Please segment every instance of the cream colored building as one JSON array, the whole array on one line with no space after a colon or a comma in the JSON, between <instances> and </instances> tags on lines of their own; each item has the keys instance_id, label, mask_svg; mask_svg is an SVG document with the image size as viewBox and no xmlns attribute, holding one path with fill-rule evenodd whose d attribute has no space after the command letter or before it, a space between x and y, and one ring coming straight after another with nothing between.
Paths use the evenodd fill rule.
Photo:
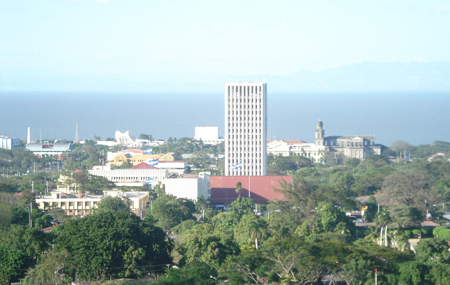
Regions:
<instances>
[{"instance_id":1,"label":"cream colored building","mask_svg":"<svg viewBox=\"0 0 450 285\"><path fill-rule=\"evenodd\" d=\"M156 185L159 182L164 183L164 181L168 176L168 169L158 169L154 168L150 169L113 169L109 166L105 165L106 166L94 166L91 171L90 169L88 174L104 177L118 186L144 186L151 177Z\"/></svg>"},{"instance_id":2,"label":"cream colored building","mask_svg":"<svg viewBox=\"0 0 450 285\"><path fill-rule=\"evenodd\" d=\"M309 159L314 162L320 162L324 156L324 155L329 149L325 146L318 146L312 143L306 143L300 140L274 140L268 142L267 147L267 151L268 155L279 156L303 156Z\"/></svg>"},{"instance_id":3,"label":"cream colored building","mask_svg":"<svg viewBox=\"0 0 450 285\"><path fill-rule=\"evenodd\" d=\"M57 208L64 210L64 216L82 216L91 214L93 210L97 208L97 204L101 199L109 196L114 197L119 197L125 200L127 200L130 206L130 210L138 216L143 217L145 214L146 205L149 200L149 192L123 192L115 190L111 190L107 191L104 191L104 195L86 195L84 194L70 195L60 191L51 192L51 195L47 196L37 196L35 200L40 210L46 211Z\"/></svg>"}]
</instances>

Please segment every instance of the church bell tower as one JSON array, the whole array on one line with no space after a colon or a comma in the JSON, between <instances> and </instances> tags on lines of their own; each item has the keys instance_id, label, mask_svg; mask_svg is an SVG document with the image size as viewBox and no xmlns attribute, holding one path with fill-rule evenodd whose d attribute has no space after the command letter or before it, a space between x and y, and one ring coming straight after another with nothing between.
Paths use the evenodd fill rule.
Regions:
<instances>
[{"instance_id":1,"label":"church bell tower","mask_svg":"<svg viewBox=\"0 0 450 285\"><path fill-rule=\"evenodd\" d=\"M315 145L324 145L324 135L325 131L323 129L323 124L321 120L320 119L317 123L315 134Z\"/></svg>"}]
</instances>

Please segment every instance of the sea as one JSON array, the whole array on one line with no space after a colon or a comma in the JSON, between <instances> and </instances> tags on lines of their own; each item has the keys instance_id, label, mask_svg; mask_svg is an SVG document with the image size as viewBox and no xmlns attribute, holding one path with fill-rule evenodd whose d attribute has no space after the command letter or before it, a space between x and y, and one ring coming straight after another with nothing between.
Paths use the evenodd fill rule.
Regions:
<instances>
[{"instance_id":1,"label":"sea","mask_svg":"<svg viewBox=\"0 0 450 285\"><path fill-rule=\"evenodd\" d=\"M195 126L219 126L219 135L224 135L224 95L221 91L198 93L140 93L38 92L0 92L0 135L26 140L27 128L30 127L32 140L74 140L78 123L79 140L92 139L97 135L102 139L113 138L116 131L124 132L128 131L137 138L141 134L149 134L158 139L194 137ZM396 140L402 140L414 145L431 144L436 140L450 141L450 92L328 92L268 93L268 139L301 140L313 143L316 124L319 119L323 121L325 135L376 135L376 142L388 146Z\"/></svg>"}]
</instances>

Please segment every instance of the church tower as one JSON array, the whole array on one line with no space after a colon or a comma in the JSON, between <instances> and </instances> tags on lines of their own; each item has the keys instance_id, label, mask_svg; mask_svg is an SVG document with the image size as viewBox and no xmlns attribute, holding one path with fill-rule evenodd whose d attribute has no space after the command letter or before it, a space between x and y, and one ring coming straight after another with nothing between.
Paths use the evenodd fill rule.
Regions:
<instances>
[{"instance_id":1,"label":"church tower","mask_svg":"<svg viewBox=\"0 0 450 285\"><path fill-rule=\"evenodd\" d=\"M325 131L323 129L323 124L321 120L320 119L317 123L315 134L315 145L324 145L324 135Z\"/></svg>"}]
</instances>

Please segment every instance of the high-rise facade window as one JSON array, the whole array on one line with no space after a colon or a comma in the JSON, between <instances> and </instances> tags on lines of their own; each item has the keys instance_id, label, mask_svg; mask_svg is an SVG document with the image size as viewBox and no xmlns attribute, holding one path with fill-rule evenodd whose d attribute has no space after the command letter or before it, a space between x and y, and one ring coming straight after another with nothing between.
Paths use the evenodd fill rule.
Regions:
<instances>
[{"instance_id":1,"label":"high-rise facade window","mask_svg":"<svg viewBox=\"0 0 450 285\"><path fill-rule=\"evenodd\" d=\"M266 83L239 82L237 83L225 83L225 176L258 176L267 175L267 163L266 159L267 141L267 87Z\"/></svg>"}]
</instances>

